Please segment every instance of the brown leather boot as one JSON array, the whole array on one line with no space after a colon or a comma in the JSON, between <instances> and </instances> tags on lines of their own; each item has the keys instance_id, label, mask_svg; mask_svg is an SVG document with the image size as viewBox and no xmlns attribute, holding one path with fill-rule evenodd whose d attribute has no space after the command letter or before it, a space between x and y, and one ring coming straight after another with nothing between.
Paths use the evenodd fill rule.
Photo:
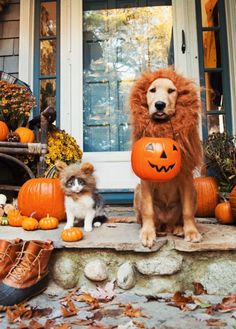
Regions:
<instances>
[{"instance_id":1,"label":"brown leather boot","mask_svg":"<svg viewBox=\"0 0 236 329\"><path fill-rule=\"evenodd\" d=\"M3 280L10 270L16 260L17 256L17 254L21 251L22 247L22 242L24 242L20 239L18 238L14 240L0 240L0 280Z\"/></svg>"},{"instance_id":2,"label":"brown leather boot","mask_svg":"<svg viewBox=\"0 0 236 329\"><path fill-rule=\"evenodd\" d=\"M53 248L53 243L50 241L25 241L21 251L18 259L8 274L5 278L0 285L0 306L11 306L22 302L39 293L45 289L47 284L48 278L48 264Z\"/></svg>"}]
</instances>

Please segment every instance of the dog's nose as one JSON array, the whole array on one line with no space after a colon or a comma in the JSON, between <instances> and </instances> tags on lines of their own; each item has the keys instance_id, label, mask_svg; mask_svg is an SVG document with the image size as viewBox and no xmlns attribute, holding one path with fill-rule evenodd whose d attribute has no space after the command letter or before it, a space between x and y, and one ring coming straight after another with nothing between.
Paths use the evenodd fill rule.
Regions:
<instances>
[{"instance_id":1,"label":"dog's nose","mask_svg":"<svg viewBox=\"0 0 236 329\"><path fill-rule=\"evenodd\" d=\"M161 101L157 101L156 103L155 101L155 106L157 110L162 111L163 111L166 106L166 103Z\"/></svg>"}]
</instances>

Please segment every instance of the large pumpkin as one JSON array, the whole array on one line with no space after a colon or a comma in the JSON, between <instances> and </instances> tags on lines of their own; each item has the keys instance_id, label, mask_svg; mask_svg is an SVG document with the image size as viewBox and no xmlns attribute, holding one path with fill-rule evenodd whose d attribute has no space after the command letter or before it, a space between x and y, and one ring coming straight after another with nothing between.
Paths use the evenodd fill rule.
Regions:
<instances>
[{"instance_id":1,"label":"large pumpkin","mask_svg":"<svg viewBox=\"0 0 236 329\"><path fill-rule=\"evenodd\" d=\"M173 140L169 138L144 137L134 143L131 156L131 162L134 173L139 177L144 180L159 182L167 181L175 177L179 173L181 165L181 152L178 143Z\"/></svg>"},{"instance_id":2,"label":"large pumpkin","mask_svg":"<svg viewBox=\"0 0 236 329\"><path fill-rule=\"evenodd\" d=\"M59 179L47 178L32 178L25 182L22 186L19 191L18 198L18 207L22 214L28 216L32 215L38 220L48 215L54 217L58 218L58 220L63 220L65 217L64 198L64 194L61 188Z\"/></svg>"},{"instance_id":3,"label":"large pumpkin","mask_svg":"<svg viewBox=\"0 0 236 329\"><path fill-rule=\"evenodd\" d=\"M8 126L7 126L5 122L1 121L0 122L0 141L5 141L9 132Z\"/></svg>"},{"instance_id":4,"label":"large pumpkin","mask_svg":"<svg viewBox=\"0 0 236 329\"><path fill-rule=\"evenodd\" d=\"M20 142L25 143L30 143L34 142L35 137L33 131L30 129L26 127L20 127L15 130L15 131L20 137Z\"/></svg>"},{"instance_id":5,"label":"large pumpkin","mask_svg":"<svg viewBox=\"0 0 236 329\"><path fill-rule=\"evenodd\" d=\"M231 207L232 213L235 220L236 220L236 186L235 186L230 193L229 200Z\"/></svg>"},{"instance_id":6,"label":"large pumpkin","mask_svg":"<svg viewBox=\"0 0 236 329\"><path fill-rule=\"evenodd\" d=\"M197 205L196 216L201 217L214 217L215 213L215 208L219 201L218 184L215 178L210 176L208 177L198 177L194 179L194 184L197 194Z\"/></svg>"}]
</instances>

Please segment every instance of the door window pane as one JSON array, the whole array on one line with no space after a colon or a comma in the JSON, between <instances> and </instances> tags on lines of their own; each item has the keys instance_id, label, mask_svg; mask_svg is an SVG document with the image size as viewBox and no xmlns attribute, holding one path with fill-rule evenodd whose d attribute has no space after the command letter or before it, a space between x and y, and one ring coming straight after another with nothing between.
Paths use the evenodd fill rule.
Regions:
<instances>
[{"instance_id":1,"label":"door window pane","mask_svg":"<svg viewBox=\"0 0 236 329\"><path fill-rule=\"evenodd\" d=\"M206 96L206 109L207 111L216 110L223 110L223 98L222 77L222 73L220 72L206 72L205 75Z\"/></svg>"},{"instance_id":2,"label":"door window pane","mask_svg":"<svg viewBox=\"0 0 236 329\"><path fill-rule=\"evenodd\" d=\"M40 70L41 75L56 75L56 40L44 40L40 42Z\"/></svg>"},{"instance_id":3,"label":"door window pane","mask_svg":"<svg viewBox=\"0 0 236 329\"><path fill-rule=\"evenodd\" d=\"M49 106L56 108L56 79L45 79L40 81L40 106L43 110L44 109Z\"/></svg>"},{"instance_id":4,"label":"door window pane","mask_svg":"<svg viewBox=\"0 0 236 329\"><path fill-rule=\"evenodd\" d=\"M221 114L222 115L208 115L208 128L209 134L215 133L218 132L223 133L225 130L225 115Z\"/></svg>"},{"instance_id":5,"label":"door window pane","mask_svg":"<svg viewBox=\"0 0 236 329\"><path fill-rule=\"evenodd\" d=\"M131 86L142 71L166 67L173 62L172 9L171 5L144 7L130 7L135 1L129 1L129 8L103 9L96 10L96 1L90 1L90 10L85 10L83 15L84 57L84 146L84 151L120 151L129 150L130 133L129 116L127 105L127 101Z\"/></svg>"},{"instance_id":6,"label":"door window pane","mask_svg":"<svg viewBox=\"0 0 236 329\"><path fill-rule=\"evenodd\" d=\"M202 26L205 27L217 27L219 24L219 19L218 14L219 16L218 5L218 0L201 0L202 16Z\"/></svg>"},{"instance_id":7,"label":"door window pane","mask_svg":"<svg viewBox=\"0 0 236 329\"><path fill-rule=\"evenodd\" d=\"M42 2L41 4L40 23L40 36L55 36L56 34L56 2L54 1L52 2Z\"/></svg>"}]
</instances>

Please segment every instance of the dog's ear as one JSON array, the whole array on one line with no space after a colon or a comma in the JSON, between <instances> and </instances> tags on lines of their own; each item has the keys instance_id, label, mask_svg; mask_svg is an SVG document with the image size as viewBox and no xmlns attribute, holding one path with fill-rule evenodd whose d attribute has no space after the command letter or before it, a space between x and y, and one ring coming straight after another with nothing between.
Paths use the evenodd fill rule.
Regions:
<instances>
[{"instance_id":1,"label":"dog's ear","mask_svg":"<svg viewBox=\"0 0 236 329\"><path fill-rule=\"evenodd\" d=\"M61 172L63 170L68 166L65 162L61 161L57 161L55 164L55 166L58 172Z\"/></svg>"},{"instance_id":2,"label":"dog's ear","mask_svg":"<svg viewBox=\"0 0 236 329\"><path fill-rule=\"evenodd\" d=\"M83 163L80 168L80 169L84 174L88 175L92 175L92 174L94 171L94 167L91 163L87 162L85 163Z\"/></svg>"}]
</instances>

